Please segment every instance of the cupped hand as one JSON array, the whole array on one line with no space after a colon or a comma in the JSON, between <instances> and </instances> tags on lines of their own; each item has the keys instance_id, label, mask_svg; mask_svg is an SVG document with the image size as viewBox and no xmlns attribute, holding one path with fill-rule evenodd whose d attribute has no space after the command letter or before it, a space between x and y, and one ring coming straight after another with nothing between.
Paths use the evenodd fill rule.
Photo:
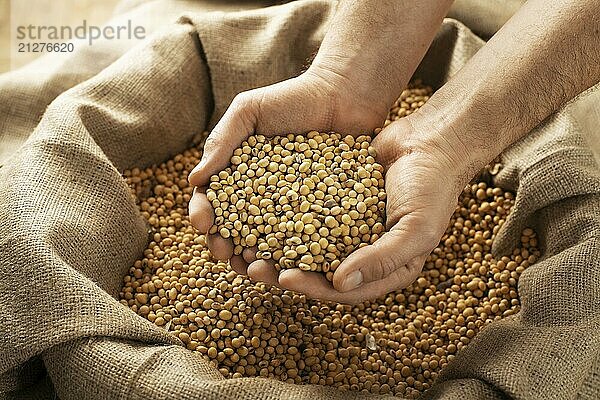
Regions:
<instances>
[{"instance_id":1,"label":"cupped hand","mask_svg":"<svg viewBox=\"0 0 600 400\"><path fill-rule=\"evenodd\" d=\"M442 133L432 135L425 119L415 114L394 122L381 131L372 144L377 152L377 160L386 168L385 185L387 194L386 215L387 232L371 245L360 248L348 256L335 271L332 282L327 281L323 274L292 269L282 271L279 277L279 285L285 288L305 293L315 298L353 304L376 298L409 285L417 278L429 253L437 246L457 205L457 199L466 182L461 154L456 146L451 146Z\"/></svg>"},{"instance_id":2,"label":"cupped hand","mask_svg":"<svg viewBox=\"0 0 600 400\"><path fill-rule=\"evenodd\" d=\"M302 271L298 269L284 270L278 273L271 262L255 259L255 249L246 249L241 256L233 256L233 244L217 235L209 235L208 242L212 252L218 259L229 259L233 269L257 281L262 281L288 289L305 293L310 297L352 304L378 297L407 286L418 276L428 255L437 245L456 206L458 196L465 184L463 170L462 155L456 147L451 147L443 132L432 134L426 120L419 112L388 125L371 143L377 152L377 160L386 168L387 214L387 232L373 244L359 249L346 258L334 273L333 282L329 282L322 273ZM325 101L328 86L318 79L313 82L316 86L306 86L306 81L295 80L248 92L235 101L208 139L203 160L190 176L190 182L197 186L205 185L211 175L226 167L232 152L249 135L254 132L270 135L289 132L301 132L309 129L334 130L356 134L371 130L381 119L375 112L367 113L371 118L364 118L360 107L352 109L352 113L337 114L334 102ZM205 234L213 224L214 216L212 207L201 189L197 189L190 203L190 217L194 225ZM295 103L303 111L290 115L288 105ZM286 122L284 115L291 116ZM304 115L309 118L295 118Z\"/></svg>"},{"instance_id":3,"label":"cupped hand","mask_svg":"<svg viewBox=\"0 0 600 400\"><path fill-rule=\"evenodd\" d=\"M233 101L219 122L207 138L202 159L188 177L189 182L196 187L189 205L189 213L192 224L202 233L207 234L214 221L214 211L205 194L205 188L211 176L227 167L234 150L251 134L262 134L269 137L282 134L307 132L311 130L326 132L333 131L357 136L372 131L384 121L389 105L372 94L371 86L366 82L362 85L351 84L344 76L319 67L311 66L308 71L297 77L272 85L240 93ZM261 261L255 261L255 249L246 249L241 256L233 256L233 243L217 234L212 234L207 237L209 249L217 259L228 260L236 272L249 275L252 279L282 286L275 269L271 265Z\"/></svg>"}]
</instances>

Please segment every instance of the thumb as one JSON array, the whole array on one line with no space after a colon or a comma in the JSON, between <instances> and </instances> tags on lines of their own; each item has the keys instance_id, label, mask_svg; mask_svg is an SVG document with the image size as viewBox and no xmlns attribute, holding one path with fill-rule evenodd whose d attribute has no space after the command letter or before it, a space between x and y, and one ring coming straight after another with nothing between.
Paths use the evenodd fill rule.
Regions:
<instances>
[{"instance_id":1,"label":"thumb","mask_svg":"<svg viewBox=\"0 0 600 400\"><path fill-rule=\"evenodd\" d=\"M407 287L415 278L432 248L430 243L437 243L440 237L435 237L409 214L404 216L392 229L384 234L373 244L358 249L342 262L334 273L333 282L335 289L341 292L351 291L369 283L386 279L394 279L395 281L385 285L395 288Z\"/></svg>"},{"instance_id":2,"label":"thumb","mask_svg":"<svg viewBox=\"0 0 600 400\"><path fill-rule=\"evenodd\" d=\"M256 90L251 92L244 92L239 94L235 97L223 116L208 136L205 143L202 157L198 165L189 173L188 180L191 185L198 186L204 186L208 184L211 176L226 168L229 164L234 151L247 138L254 132L257 121L257 103L254 99Z\"/></svg>"}]
</instances>

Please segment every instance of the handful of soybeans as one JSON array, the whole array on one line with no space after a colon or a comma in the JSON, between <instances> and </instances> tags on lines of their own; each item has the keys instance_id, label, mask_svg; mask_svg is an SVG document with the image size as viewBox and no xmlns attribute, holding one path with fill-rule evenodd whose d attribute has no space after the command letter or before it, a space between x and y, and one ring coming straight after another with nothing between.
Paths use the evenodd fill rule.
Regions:
<instances>
[{"instance_id":1,"label":"handful of soybeans","mask_svg":"<svg viewBox=\"0 0 600 400\"><path fill-rule=\"evenodd\" d=\"M246 248L257 248L257 258L274 261L276 269L299 268L303 270L324 272L329 280L343 259L356 249L374 242L384 231L386 193L384 188L383 167L375 161L375 153L369 136L342 136L336 133L321 133L313 131L305 135L293 135L268 137L261 135L250 136L233 154L230 167L212 176L207 191L207 197L214 207L215 222L209 233L219 233L222 237L234 241L234 254L239 255Z\"/></svg>"}]
</instances>

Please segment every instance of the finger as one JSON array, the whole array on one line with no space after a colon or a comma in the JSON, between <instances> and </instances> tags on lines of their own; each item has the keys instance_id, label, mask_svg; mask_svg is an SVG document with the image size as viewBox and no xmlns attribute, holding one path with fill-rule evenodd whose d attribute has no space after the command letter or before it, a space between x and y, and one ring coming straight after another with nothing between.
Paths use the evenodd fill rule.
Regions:
<instances>
[{"instance_id":1,"label":"finger","mask_svg":"<svg viewBox=\"0 0 600 400\"><path fill-rule=\"evenodd\" d=\"M189 214L189 218L192 225L202 233L206 234L214 222L215 215L214 214L214 210L205 193L197 187L194 190L193 195L188 204Z\"/></svg>"},{"instance_id":2,"label":"finger","mask_svg":"<svg viewBox=\"0 0 600 400\"><path fill-rule=\"evenodd\" d=\"M409 118L402 118L395 121L382 130L373 140L371 144L376 152L376 160L387 169L391 165L400 158L411 153L412 149L410 145L404 145L411 142L406 137L413 129Z\"/></svg>"},{"instance_id":3,"label":"finger","mask_svg":"<svg viewBox=\"0 0 600 400\"><path fill-rule=\"evenodd\" d=\"M311 298L332 301L339 301L343 295L335 290L330 282L326 279L325 274L318 272L312 272L300 270L299 268L293 268L289 269L285 269L281 271L278 278L279 286L285 289L294 291L305 294Z\"/></svg>"},{"instance_id":4,"label":"finger","mask_svg":"<svg viewBox=\"0 0 600 400\"><path fill-rule=\"evenodd\" d=\"M208 184L211 175L215 174L224 169L229 165L233 152L247 137L253 133L256 125L256 112L254 108L252 97L256 95L255 91L240 94L236 96L223 116L211 132L207 138L204 146L203 153L200 163L190 172L188 179L189 183L196 186L200 186Z\"/></svg>"},{"instance_id":5,"label":"finger","mask_svg":"<svg viewBox=\"0 0 600 400\"><path fill-rule=\"evenodd\" d=\"M375 282L386 278L400 268L406 268L409 261L424 254L428 254L433 248L431 238L427 227L422 227L419 221L409 214L403 217L390 231L385 233L373 244L360 248L348 256L334 272L333 285L339 292L347 292L358 288L368 283ZM406 285L402 274L398 274L394 277L400 280L395 284L400 285Z\"/></svg>"},{"instance_id":6,"label":"finger","mask_svg":"<svg viewBox=\"0 0 600 400\"><path fill-rule=\"evenodd\" d=\"M247 263L251 263L257 259L256 257L257 247L255 246L256 247L249 248L245 248L242 253L242 256Z\"/></svg>"},{"instance_id":7,"label":"finger","mask_svg":"<svg viewBox=\"0 0 600 400\"><path fill-rule=\"evenodd\" d=\"M356 304L368 300L372 301L389 293L406 288L414 282L420 274L426 259L428 255L423 255L415 257L404 266L396 269L389 275L383 279L365 284L351 291L341 293L340 297L350 304Z\"/></svg>"},{"instance_id":8,"label":"finger","mask_svg":"<svg viewBox=\"0 0 600 400\"><path fill-rule=\"evenodd\" d=\"M426 256L416 258L407 264L406 268L398 269L387 279L369 283L364 285L357 289L346 292L340 292L334 289L333 284L326 279L324 274L317 272L308 272L297 269L290 269L282 271L279 276L279 286L285 289L295 291L306 295L311 298L353 305L369 300L373 300L393 291L401 289L407 286L415 280L418 276L424 263Z\"/></svg>"},{"instance_id":9,"label":"finger","mask_svg":"<svg viewBox=\"0 0 600 400\"><path fill-rule=\"evenodd\" d=\"M413 258L404 265L396 269L383 279L368 283L354 290L344 293L362 301L375 299L385 295L391 292L403 289L412 284L417 278L421 272L428 254L424 254Z\"/></svg>"},{"instance_id":10,"label":"finger","mask_svg":"<svg viewBox=\"0 0 600 400\"><path fill-rule=\"evenodd\" d=\"M272 285L278 285L278 273L272 261L262 260L256 260L248 265L248 275L252 280L256 282L260 281Z\"/></svg>"},{"instance_id":11,"label":"finger","mask_svg":"<svg viewBox=\"0 0 600 400\"><path fill-rule=\"evenodd\" d=\"M289 290L304 294L309 298L346 304L356 304L363 301L369 293L363 293L359 291L355 291L344 293L335 290L331 282L326 279L325 274L318 272L314 272L304 271L297 268L282 270L278 277L280 287Z\"/></svg>"},{"instance_id":12,"label":"finger","mask_svg":"<svg viewBox=\"0 0 600 400\"><path fill-rule=\"evenodd\" d=\"M238 274L247 275L247 273L248 263L240 256L233 256L230 260L230 265L233 270Z\"/></svg>"},{"instance_id":13,"label":"finger","mask_svg":"<svg viewBox=\"0 0 600 400\"><path fill-rule=\"evenodd\" d=\"M390 166L385 176L386 197L386 228L391 229L407 214L419 215L426 224L420 223L414 225L421 225L425 228L440 230L440 238L447 225L448 221L456 206L459 192L456 191L450 179L436 179L441 174L432 167L430 160L416 153L412 153L401 158Z\"/></svg>"},{"instance_id":14,"label":"finger","mask_svg":"<svg viewBox=\"0 0 600 400\"><path fill-rule=\"evenodd\" d=\"M222 238L219 234L211 234L207 236L207 245L214 258L221 261L226 261L230 259L233 255L233 251L234 247L232 241L227 239Z\"/></svg>"}]
</instances>

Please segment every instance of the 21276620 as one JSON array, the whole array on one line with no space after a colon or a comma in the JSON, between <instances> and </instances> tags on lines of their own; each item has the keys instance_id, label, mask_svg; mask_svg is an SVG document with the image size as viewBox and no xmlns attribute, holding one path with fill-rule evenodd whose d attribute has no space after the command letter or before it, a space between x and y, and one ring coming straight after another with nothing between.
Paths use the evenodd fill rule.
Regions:
<instances>
[{"instance_id":1,"label":"21276620","mask_svg":"<svg viewBox=\"0 0 600 400\"><path fill-rule=\"evenodd\" d=\"M22 42L17 44L19 53L69 53L74 51L74 43L62 43L40 42Z\"/></svg>"}]
</instances>

